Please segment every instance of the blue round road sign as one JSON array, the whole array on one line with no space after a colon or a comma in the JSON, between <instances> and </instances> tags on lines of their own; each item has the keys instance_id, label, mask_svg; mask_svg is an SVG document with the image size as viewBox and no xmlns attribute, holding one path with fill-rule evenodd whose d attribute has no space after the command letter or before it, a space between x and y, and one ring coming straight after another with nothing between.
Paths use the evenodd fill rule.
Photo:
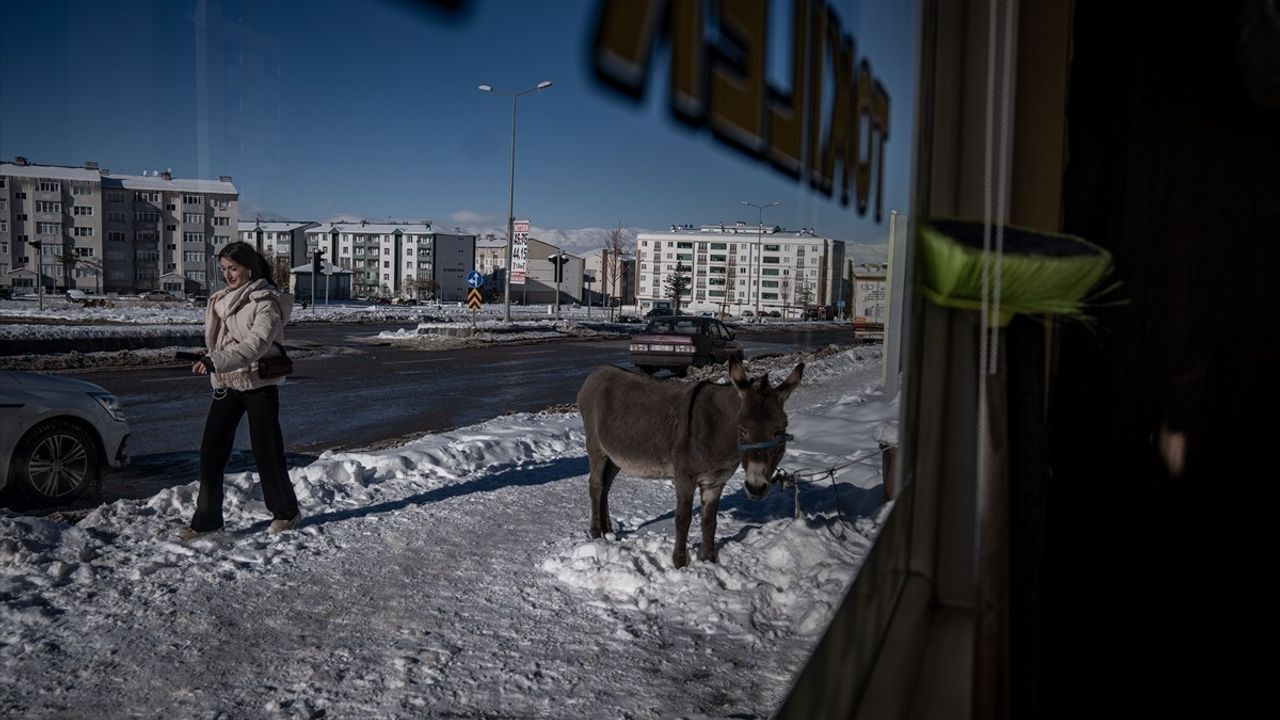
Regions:
<instances>
[{"instance_id":1,"label":"blue round road sign","mask_svg":"<svg viewBox=\"0 0 1280 720\"><path fill-rule=\"evenodd\" d=\"M484 278L482 274L475 270L473 270L468 272L466 278L466 282L469 287L476 288L482 287L484 283Z\"/></svg>"}]
</instances>

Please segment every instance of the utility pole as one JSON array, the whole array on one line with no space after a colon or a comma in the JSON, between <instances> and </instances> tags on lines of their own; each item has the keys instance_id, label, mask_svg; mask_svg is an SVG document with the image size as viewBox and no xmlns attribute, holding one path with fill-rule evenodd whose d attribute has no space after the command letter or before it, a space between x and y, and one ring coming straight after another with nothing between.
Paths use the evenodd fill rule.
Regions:
<instances>
[{"instance_id":1,"label":"utility pole","mask_svg":"<svg viewBox=\"0 0 1280 720\"><path fill-rule=\"evenodd\" d=\"M763 263L762 250L762 232L763 226L762 217L764 209L780 205L780 201L762 205L742 200L742 204L756 208L758 212L757 239L756 248L756 272L754 280L756 301L755 306L755 318L759 320L761 308L760 304L762 267Z\"/></svg>"}]
</instances>

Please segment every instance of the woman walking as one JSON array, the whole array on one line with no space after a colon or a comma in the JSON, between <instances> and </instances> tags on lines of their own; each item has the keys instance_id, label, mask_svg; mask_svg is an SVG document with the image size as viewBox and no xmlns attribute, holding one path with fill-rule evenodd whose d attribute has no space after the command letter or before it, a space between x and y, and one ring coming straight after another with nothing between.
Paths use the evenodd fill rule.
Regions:
<instances>
[{"instance_id":1,"label":"woman walking","mask_svg":"<svg viewBox=\"0 0 1280 720\"><path fill-rule=\"evenodd\" d=\"M185 540L223 528L223 473L229 460L239 422L246 413L249 418L251 447L262 485L266 505L273 517L269 532L273 535L294 528L301 516L285 463L284 446L279 421L279 388L285 377L261 378L257 370L257 360L283 354L283 331L292 310L292 295L280 292L272 280L268 262L250 243L231 242L218 253L219 269L228 287L212 295L207 302L205 329L206 349L192 365L192 373L209 374L215 392L203 433L200 454L200 488L196 510L189 526L180 530L179 537Z\"/></svg>"}]
</instances>

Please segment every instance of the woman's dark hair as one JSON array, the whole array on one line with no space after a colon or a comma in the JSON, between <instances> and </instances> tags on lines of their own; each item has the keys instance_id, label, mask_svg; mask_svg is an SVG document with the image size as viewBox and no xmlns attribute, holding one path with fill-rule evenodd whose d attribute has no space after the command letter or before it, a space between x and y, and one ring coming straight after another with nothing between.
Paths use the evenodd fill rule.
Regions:
<instances>
[{"instance_id":1,"label":"woman's dark hair","mask_svg":"<svg viewBox=\"0 0 1280 720\"><path fill-rule=\"evenodd\" d=\"M258 252L254 246L242 241L236 241L226 245L218 253L218 259L226 258L238 264L251 270L251 280L265 279L271 286L276 287L269 262Z\"/></svg>"}]
</instances>

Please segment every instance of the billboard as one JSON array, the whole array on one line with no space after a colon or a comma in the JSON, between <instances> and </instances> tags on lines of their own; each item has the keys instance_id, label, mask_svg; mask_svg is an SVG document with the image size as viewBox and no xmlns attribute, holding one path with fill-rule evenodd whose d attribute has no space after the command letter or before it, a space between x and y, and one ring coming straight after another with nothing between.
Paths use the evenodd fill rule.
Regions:
<instances>
[{"instance_id":1,"label":"billboard","mask_svg":"<svg viewBox=\"0 0 1280 720\"><path fill-rule=\"evenodd\" d=\"M523 285L526 281L527 270L528 248L527 242L529 235L530 222L516 220L513 224L513 240L511 252L511 265L510 283L514 285L518 284Z\"/></svg>"}]
</instances>

